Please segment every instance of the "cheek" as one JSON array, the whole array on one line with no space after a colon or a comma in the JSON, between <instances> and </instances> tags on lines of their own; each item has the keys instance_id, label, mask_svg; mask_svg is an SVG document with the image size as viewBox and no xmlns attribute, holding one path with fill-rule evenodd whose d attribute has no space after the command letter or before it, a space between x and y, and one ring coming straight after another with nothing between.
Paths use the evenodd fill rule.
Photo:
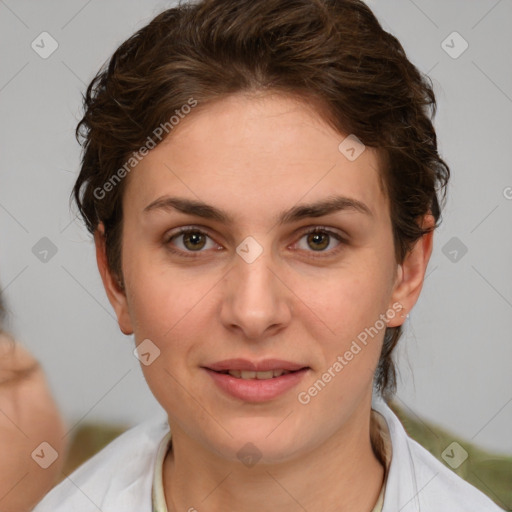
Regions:
<instances>
[{"instance_id":1,"label":"cheek","mask_svg":"<svg viewBox=\"0 0 512 512\"><path fill-rule=\"evenodd\" d=\"M204 308L204 304L218 279L213 276L197 267L197 271L185 270L159 262L155 262L150 256L142 253L133 258L127 268L126 283L128 296L129 312L134 328L136 341L139 342L146 338L152 339L158 345L162 345L162 350L171 340L174 345L181 339L182 331Z\"/></svg>"},{"instance_id":2,"label":"cheek","mask_svg":"<svg viewBox=\"0 0 512 512\"><path fill-rule=\"evenodd\" d=\"M328 288L328 292L323 295L319 294L315 308L320 314L325 324L329 326L329 335L322 338L321 349L323 353L324 367L320 369L321 379L325 382L333 382L329 386L330 391L324 395L324 399L349 400L347 393L356 396L364 391L371 382L380 356L383 339L387 325L385 321L389 299L385 276L381 273L369 269L362 273L348 272Z\"/></svg>"},{"instance_id":3,"label":"cheek","mask_svg":"<svg viewBox=\"0 0 512 512\"><path fill-rule=\"evenodd\" d=\"M139 273L137 278L127 282L127 288L129 292L129 300L130 316L134 325L135 337L138 343L143 339L148 338L159 344L173 328L186 313L186 307L187 301L177 289L180 284L175 282L171 288L169 283L155 275L150 271Z\"/></svg>"},{"instance_id":4,"label":"cheek","mask_svg":"<svg viewBox=\"0 0 512 512\"><path fill-rule=\"evenodd\" d=\"M389 278L382 268L375 265L365 265L358 269L354 266L348 266L336 274L327 275L325 280L316 281L315 288L317 292L308 296L308 304L318 315L336 338L344 340L354 337L361 331L374 325L381 315L386 312L390 296Z\"/></svg>"},{"instance_id":5,"label":"cheek","mask_svg":"<svg viewBox=\"0 0 512 512\"><path fill-rule=\"evenodd\" d=\"M324 281L325 293L318 293L311 297L315 304L311 309L318 311L320 317L329 330L322 328L317 333L310 332L311 338L321 340L321 348L323 355L323 362L320 379L328 383L329 390L323 394L323 400L346 401L348 393L358 397L371 384L381 351L383 339L386 329L385 315L389 314L388 307L390 290L388 276L383 267L374 259L368 259L364 266L350 266L338 273L337 278ZM324 333L322 338L320 332Z\"/></svg>"}]
</instances>

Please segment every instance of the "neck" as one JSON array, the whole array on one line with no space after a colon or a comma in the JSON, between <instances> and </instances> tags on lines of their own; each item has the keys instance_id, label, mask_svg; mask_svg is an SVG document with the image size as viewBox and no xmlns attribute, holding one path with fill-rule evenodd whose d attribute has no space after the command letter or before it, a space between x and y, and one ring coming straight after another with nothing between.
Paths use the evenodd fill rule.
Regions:
<instances>
[{"instance_id":1,"label":"neck","mask_svg":"<svg viewBox=\"0 0 512 512\"><path fill-rule=\"evenodd\" d=\"M174 512L178 510L214 512L225 510L243 510L247 512L260 512L263 501L267 510L286 510L292 512L360 512L369 512L373 509L383 484L385 470L373 451L370 439L370 407L367 407L357 418L313 450L279 464L264 464L260 462L249 468L238 462L226 461L189 438L179 429L172 429L172 448L164 459L163 480L168 512Z\"/></svg>"}]
</instances>

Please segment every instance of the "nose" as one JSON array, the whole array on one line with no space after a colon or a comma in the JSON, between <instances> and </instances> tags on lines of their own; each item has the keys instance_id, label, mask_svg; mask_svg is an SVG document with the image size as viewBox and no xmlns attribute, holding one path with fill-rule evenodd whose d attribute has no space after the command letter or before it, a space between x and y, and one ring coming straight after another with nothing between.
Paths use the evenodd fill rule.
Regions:
<instances>
[{"instance_id":1,"label":"nose","mask_svg":"<svg viewBox=\"0 0 512 512\"><path fill-rule=\"evenodd\" d=\"M291 316L291 299L293 295L285 283L282 267L275 263L269 250L265 249L254 261L247 260L237 254L235 259L234 266L225 278L225 287L221 310L221 321L228 330L239 330L245 339L257 341L277 333L289 324Z\"/></svg>"}]
</instances>

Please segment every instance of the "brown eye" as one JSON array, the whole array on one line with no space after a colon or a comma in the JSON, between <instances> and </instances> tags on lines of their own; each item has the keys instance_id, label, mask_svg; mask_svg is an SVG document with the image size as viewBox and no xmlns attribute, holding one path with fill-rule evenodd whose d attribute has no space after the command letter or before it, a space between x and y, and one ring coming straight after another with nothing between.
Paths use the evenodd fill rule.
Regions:
<instances>
[{"instance_id":1,"label":"brown eye","mask_svg":"<svg viewBox=\"0 0 512 512\"><path fill-rule=\"evenodd\" d=\"M329 244L329 235L325 233L314 232L307 235L307 240L310 247L316 246L315 249L324 250Z\"/></svg>"},{"instance_id":2,"label":"brown eye","mask_svg":"<svg viewBox=\"0 0 512 512\"><path fill-rule=\"evenodd\" d=\"M322 227L317 227L304 233L303 232L301 239L305 238L306 242L302 247L299 241L299 248L311 253L321 253L318 257L326 256L336 254L346 242L342 236L336 232ZM332 245L333 238L337 243L331 250L326 249Z\"/></svg>"},{"instance_id":3,"label":"brown eye","mask_svg":"<svg viewBox=\"0 0 512 512\"><path fill-rule=\"evenodd\" d=\"M183 238L183 243L186 248L192 250L192 251L203 248L205 244L205 234L198 232L187 232L182 234Z\"/></svg>"},{"instance_id":4,"label":"brown eye","mask_svg":"<svg viewBox=\"0 0 512 512\"><path fill-rule=\"evenodd\" d=\"M208 240L211 240L208 234L197 228L189 227L179 229L177 233L172 234L164 240L164 245L173 253L185 256L195 256L190 253L197 253L206 252L202 249L208 248ZM216 245L211 241L212 247Z\"/></svg>"}]
</instances>

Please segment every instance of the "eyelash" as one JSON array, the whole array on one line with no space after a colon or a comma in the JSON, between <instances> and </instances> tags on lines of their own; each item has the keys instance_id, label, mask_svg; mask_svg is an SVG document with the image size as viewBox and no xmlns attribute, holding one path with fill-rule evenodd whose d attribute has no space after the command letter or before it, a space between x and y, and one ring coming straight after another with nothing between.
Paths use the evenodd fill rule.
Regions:
<instances>
[{"instance_id":1,"label":"eyelash","mask_svg":"<svg viewBox=\"0 0 512 512\"><path fill-rule=\"evenodd\" d=\"M164 239L164 244L171 253L184 257L195 258L200 257L199 254L206 251L195 251L197 255L192 251L184 251L171 248L170 242L182 235L189 233L194 233L204 235L211 238L208 233L197 227L190 226L190 227L181 228L176 232L171 234ZM310 234L321 233L326 234L336 239L340 244L336 248L329 251L318 251L321 253L327 253L327 256L319 255L315 254L310 257L315 258L323 258L335 255L340 251L347 242L340 234L322 226L318 226L303 232L301 232L299 240L305 236ZM315 251L306 251L310 253Z\"/></svg>"}]
</instances>

